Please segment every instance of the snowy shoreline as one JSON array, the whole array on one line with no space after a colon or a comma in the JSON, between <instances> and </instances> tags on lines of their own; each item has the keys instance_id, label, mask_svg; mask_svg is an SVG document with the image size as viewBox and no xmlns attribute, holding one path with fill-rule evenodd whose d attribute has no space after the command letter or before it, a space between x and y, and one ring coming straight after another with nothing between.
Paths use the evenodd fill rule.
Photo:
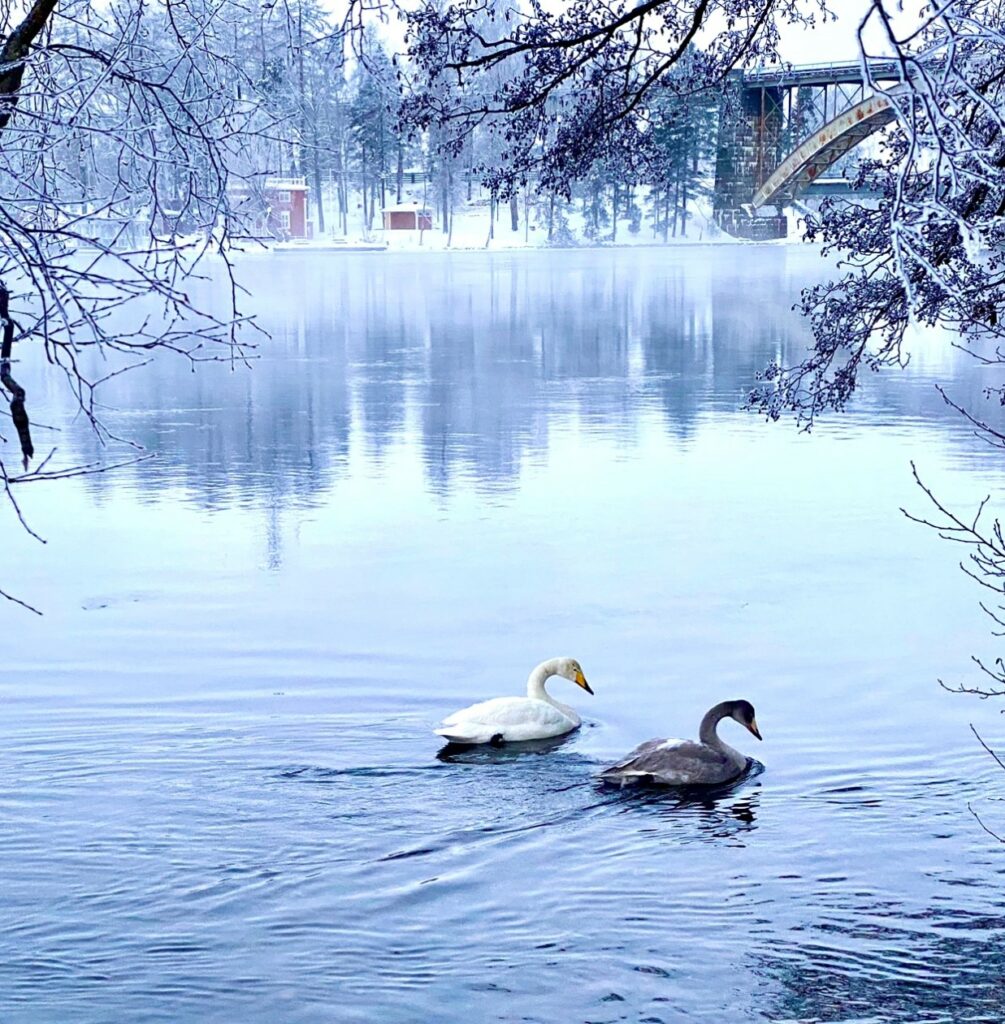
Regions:
<instances>
[{"instance_id":1,"label":"snowy shoreline","mask_svg":"<svg viewBox=\"0 0 1005 1024\"><path fill-rule=\"evenodd\" d=\"M431 227L393 228L372 210L368 218L360 196L351 196L352 215L343 219L331 217L336 197L326 194L320 223L327 226L317 232L317 209L313 207L310 218L318 237L263 241L271 251L382 252L455 252L544 250L553 251L644 248L655 249L698 246L763 244L730 236L719 227L711 202L712 183L708 181L705 192L688 200L680 223L655 220L649 208L649 189L641 186L635 198L635 215L610 216L608 210L601 224L591 222L584 201L566 202L550 213L545 203L522 201L515 210L493 204L480 188L477 197L459 205L445 218L440 210L432 209L425 188L407 187L395 206L385 208L393 214L398 211L428 211ZM802 221L805 211L790 206L788 238L768 243L802 242Z\"/></svg>"},{"instance_id":2,"label":"snowy shoreline","mask_svg":"<svg viewBox=\"0 0 1005 1024\"><path fill-rule=\"evenodd\" d=\"M350 244L342 245L325 241L295 243L283 242L254 249L230 248L229 253L237 255L264 255L298 253L326 254L372 254L395 255L470 253L506 253L575 252L641 250L670 250L702 247L801 246L808 244L798 237L761 241L755 241L727 236L711 239L678 239L668 242L608 243L595 243L576 245L542 245L502 244L488 247L483 245L425 246L417 244L405 246L374 243L368 245Z\"/></svg>"}]
</instances>

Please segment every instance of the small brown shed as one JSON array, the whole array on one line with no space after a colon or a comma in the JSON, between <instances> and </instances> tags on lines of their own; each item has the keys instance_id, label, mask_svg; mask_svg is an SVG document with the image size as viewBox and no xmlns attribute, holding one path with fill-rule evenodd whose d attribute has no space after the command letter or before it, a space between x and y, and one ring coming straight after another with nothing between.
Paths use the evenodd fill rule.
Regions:
<instances>
[{"instance_id":1,"label":"small brown shed","mask_svg":"<svg viewBox=\"0 0 1005 1024\"><path fill-rule=\"evenodd\" d=\"M432 230L432 213L427 209L420 208L416 205L399 205L383 209L383 226L385 230Z\"/></svg>"}]
</instances>

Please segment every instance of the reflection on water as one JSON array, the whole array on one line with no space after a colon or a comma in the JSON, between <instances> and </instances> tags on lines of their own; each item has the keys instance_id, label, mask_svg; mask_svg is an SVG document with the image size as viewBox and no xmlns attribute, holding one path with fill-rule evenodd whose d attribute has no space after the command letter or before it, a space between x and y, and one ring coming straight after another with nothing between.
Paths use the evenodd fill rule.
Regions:
<instances>
[{"instance_id":1,"label":"reflection on water","mask_svg":"<svg viewBox=\"0 0 1005 1024\"><path fill-rule=\"evenodd\" d=\"M646 785L627 787L619 791L617 798L626 808L660 816L670 825L680 829L682 842L693 838L700 841L719 840L751 831L755 827L760 794L759 789L750 789L749 783L764 767L759 766L729 786L681 791L655 785ZM610 797L613 788L605 784L601 791Z\"/></svg>"},{"instance_id":2,"label":"reflection on water","mask_svg":"<svg viewBox=\"0 0 1005 1024\"><path fill-rule=\"evenodd\" d=\"M505 744L495 745L487 744L475 746L447 743L437 753L437 759L449 764L500 764L528 757L551 754L572 743L575 733L567 733L560 736L544 739L527 741L516 744Z\"/></svg>"},{"instance_id":3,"label":"reflection on water","mask_svg":"<svg viewBox=\"0 0 1005 1024\"><path fill-rule=\"evenodd\" d=\"M984 380L938 344L922 345L905 374L876 377L851 412L805 435L737 411L755 372L771 358L792 359L808 340L790 305L821 270L808 250L750 246L673 251L260 257L244 266L272 338L251 372L173 364L118 378L105 396L109 425L158 453L154 463L24 496L46 549L11 535L4 570L47 615L6 631L0 734L1 1019L11 1021L458 1021L1000 1021L1002 1017L1002 856L970 818L967 802L986 808L1000 778L965 726L983 710L938 689L987 640L970 591L940 544L898 514L917 500L907 465L912 457L949 501L1005 493L998 465L941 403L932 382L948 380L957 399L979 397ZM691 735L711 702L744 696L756 704L765 739L751 773L719 793L601 786L597 770L651 735ZM431 730L447 711L485 697L521 692L530 666L559 653L583 662L597 696L574 698L585 724L576 734L526 749L445 749ZM60 458L96 455L93 440L66 412ZM723 737L746 750L744 734L725 723Z\"/></svg>"},{"instance_id":4,"label":"reflection on water","mask_svg":"<svg viewBox=\"0 0 1005 1024\"><path fill-rule=\"evenodd\" d=\"M686 442L710 414L736 411L760 370L772 359L793 363L809 342L806 330L779 295L794 297L813 276L813 253L762 250L754 257L702 250L692 254L635 253L496 256L394 257L310 266L290 255L244 267L271 335L251 373L204 365L195 375L181 362L162 364L154 374L127 375L104 393L114 425L159 455L158 464L142 467L143 490L184 487L193 500L209 508L252 502L273 511L292 500L309 505L350 469L353 443L378 467L402 444L420 455L428 489L443 498L455 483L502 495L518 487L522 467L548 447L549 432L571 424L630 445L638 436L641 418L657 413L668 433ZM861 406L879 420L925 420L959 427L957 415L937 395L927 373L890 384L886 378L870 383ZM957 380L952 393L964 402L980 400L985 380L971 373ZM86 444L94 438L82 431L74 440ZM108 481L92 477L91 485L100 490ZM916 356L922 363L945 348Z\"/></svg>"}]
</instances>

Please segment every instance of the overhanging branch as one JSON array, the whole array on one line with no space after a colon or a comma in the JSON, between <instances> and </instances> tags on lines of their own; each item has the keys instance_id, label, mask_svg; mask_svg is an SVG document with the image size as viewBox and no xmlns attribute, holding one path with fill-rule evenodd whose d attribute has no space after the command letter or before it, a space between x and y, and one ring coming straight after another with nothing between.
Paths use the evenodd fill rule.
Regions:
<instances>
[{"instance_id":1,"label":"overhanging branch","mask_svg":"<svg viewBox=\"0 0 1005 1024\"><path fill-rule=\"evenodd\" d=\"M0 281L0 322L3 331L0 346L0 381L10 394L10 413L19 438L23 467L27 471L29 462L34 453L34 449L30 433L30 423L25 407L26 392L11 375L11 359L15 321L10 317L9 304L9 293L5 285Z\"/></svg>"}]
</instances>

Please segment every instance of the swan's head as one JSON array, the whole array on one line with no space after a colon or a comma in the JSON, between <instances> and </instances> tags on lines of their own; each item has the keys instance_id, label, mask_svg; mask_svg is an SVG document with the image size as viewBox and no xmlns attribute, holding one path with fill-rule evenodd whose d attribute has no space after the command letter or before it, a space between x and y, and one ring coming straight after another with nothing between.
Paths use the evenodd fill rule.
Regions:
<instances>
[{"instance_id":1,"label":"swan's head","mask_svg":"<svg viewBox=\"0 0 1005 1024\"><path fill-rule=\"evenodd\" d=\"M762 737L757 726L754 708L750 702L741 699L731 702L732 706L730 712L731 717L746 728L757 738L761 741Z\"/></svg>"},{"instance_id":2,"label":"swan's head","mask_svg":"<svg viewBox=\"0 0 1005 1024\"><path fill-rule=\"evenodd\" d=\"M558 658L554 670L554 674L561 676L573 682L592 695L594 692L587 681L580 664L575 659L569 658Z\"/></svg>"}]
</instances>

